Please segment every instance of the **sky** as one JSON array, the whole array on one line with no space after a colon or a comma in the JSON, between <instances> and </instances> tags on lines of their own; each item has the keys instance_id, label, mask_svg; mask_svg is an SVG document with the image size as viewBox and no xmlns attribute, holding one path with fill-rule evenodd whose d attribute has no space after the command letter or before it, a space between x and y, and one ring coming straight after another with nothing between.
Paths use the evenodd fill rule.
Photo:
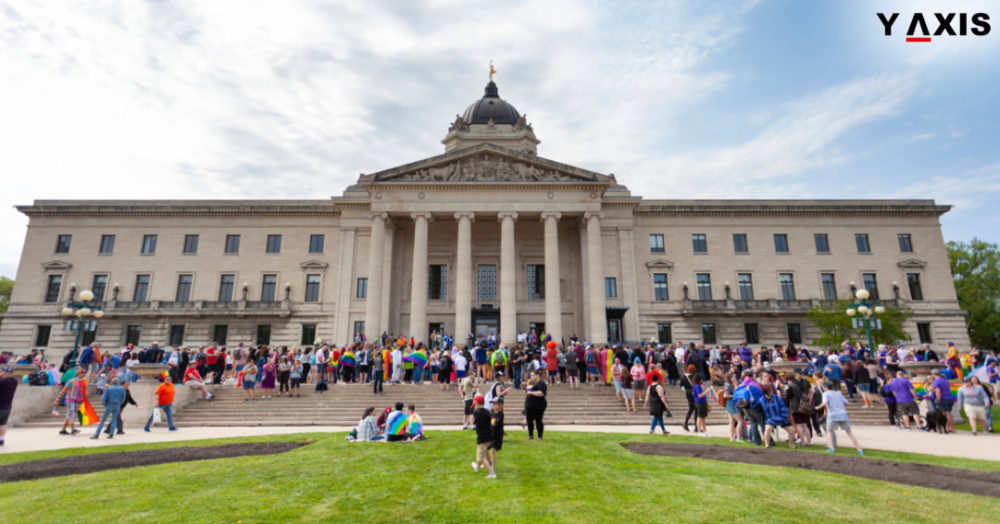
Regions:
<instances>
[{"instance_id":1,"label":"sky","mask_svg":"<svg viewBox=\"0 0 1000 524\"><path fill-rule=\"evenodd\" d=\"M840 199L929 198L955 207L941 218L945 240L1000 239L1000 3L988 0L728 0L484 2L457 0L342 2L285 0L271 2L0 0L0 275L15 276L28 219L12 207L43 199L329 198L366 174L443 153L441 141L454 117L482 95L490 59L495 62L500 95L527 116L541 142L539 156L615 176L635 194L648 198L775 198ZM989 13L993 30L985 36L940 36L927 43L906 43L904 33L913 12L926 13L934 32L933 12ZM888 37L877 13L901 13Z\"/></svg>"}]
</instances>

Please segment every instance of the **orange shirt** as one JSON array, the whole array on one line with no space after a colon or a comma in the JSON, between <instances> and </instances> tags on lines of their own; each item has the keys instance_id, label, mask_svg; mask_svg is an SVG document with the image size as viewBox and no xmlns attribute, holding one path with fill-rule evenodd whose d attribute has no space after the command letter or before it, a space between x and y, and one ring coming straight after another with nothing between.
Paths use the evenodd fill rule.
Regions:
<instances>
[{"instance_id":1,"label":"orange shirt","mask_svg":"<svg viewBox=\"0 0 1000 524\"><path fill-rule=\"evenodd\" d=\"M175 386L171 383L163 383L154 391L158 397L158 405L167 405L173 403L175 392Z\"/></svg>"}]
</instances>

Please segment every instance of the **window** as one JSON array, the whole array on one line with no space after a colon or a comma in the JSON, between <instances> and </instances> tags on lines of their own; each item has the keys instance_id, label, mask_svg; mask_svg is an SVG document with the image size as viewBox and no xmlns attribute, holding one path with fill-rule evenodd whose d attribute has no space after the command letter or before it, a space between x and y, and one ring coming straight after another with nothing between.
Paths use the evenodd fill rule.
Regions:
<instances>
[{"instance_id":1,"label":"window","mask_svg":"<svg viewBox=\"0 0 1000 524\"><path fill-rule=\"evenodd\" d=\"M307 302L319 302L320 292L321 275L317 274L311 274L307 276L304 301Z\"/></svg>"},{"instance_id":2,"label":"window","mask_svg":"<svg viewBox=\"0 0 1000 524\"><path fill-rule=\"evenodd\" d=\"M692 234L692 239L693 251L696 253L708 253L707 244L707 239L705 234Z\"/></svg>"},{"instance_id":3,"label":"window","mask_svg":"<svg viewBox=\"0 0 1000 524\"><path fill-rule=\"evenodd\" d=\"M759 327L757 323L744 323L744 341L748 344L760 344L759 331Z\"/></svg>"},{"instance_id":4,"label":"window","mask_svg":"<svg viewBox=\"0 0 1000 524\"><path fill-rule=\"evenodd\" d=\"M256 345L269 345L271 338L271 325L258 325L256 332Z\"/></svg>"},{"instance_id":5,"label":"window","mask_svg":"<svg viewBox=\"0 0 1000 524\"><path fill-rule=\"evenodd\" d=\"M932 343L931 330L931 323L917 323L918 335L920 343Z\"/></svg>"},{"instance_id":6,"label":"window","mask_svg":"<svg viewBox=\"0 0 1000 524\"><path fill-rule=\"evenodd\" d=\"M139 345L141 336L141 325L128 325L126 328L125 342L126 346L128 344Z\"/></svg>"},{"instance_id":7,"label":"window","mask_svg":"<svg viewBox=\"0 0 1000 524\"><path fill-rule=\"evenodd\" d=\"M356 298L362 299L367 298L368 278L362 277L357 279L356 290Z\"/></svg>"},{"instance_id":8,"label":"window","mask_svg":"<svg viewBox=\"0 0 1000 524\"><path fill-rule=\"evenodd\" d=\"M698 300L711 300L712 298L711 283L710 274L706 273L696 273L696 279L698 295Z\"/></svg>"},{"instance_id":9,"label":"window","mask_svg":"<svg viewBox=\"0 0 1000 524\"><path fill-rule=\"evenodd\" d=\"M777 253L788 253L789 249L787 237L787 234L773 234L774 239L775 251Z\"/></svg>"},{"instance_id":10,"label":"window","mask_svg":"<svg viewBox=\"0 0 1000 524\"><path fill-rule=\"evenodd\" d=\"M752 273L738 273L738 284L740 300L754 300L754 296L752 280Z\"/></svg>"},{"instance_id":11,"label":"window","mask_svg":"<svg viewBox=\"0 0 1000 524\"><path fill-rule=\"evenodd\" d=\"M354 321L354 326L353 337L356 338L360 335L363 335L365 331L365 321Z\"/></svg>"},{"instance_id":12,"label":"window","mask_svg":"<svg viewBox=\"0 0 1000 524\"><path fill-rule=\"evenodd\" d=\"M226 236L224 252L226 254L238 254L240 247L240 235L236 234L231 234Z\"/></svg>"},{"instance_id":13,"label":"window","mask_svg":"<svg viewBox=\"0 0 1000 524\"><path fill-rule=\"evenodd\" d=\"M667 274L663 273L657 273L653 275L654 300L659 301L665 301L669 300L667 280Z\"/></svg>"},{"instance_id":14,"label":"window","mask_svg":"<svg viewBox=\"0 0 1000 524\"><path fill-rule=\"evenodd\" d=\"M278 276L277 274L264 274L262 278L262 282L260 298L260 302L272 302L276 301L276 296Z\"/></svg>"},{"instance_id":15,"label":"window","mask_svg":"<svg viewBox=\"0 0 1000 524\"><path fill-rule=\"evenodd\" d=\"M796 344L801 344L802 342L801 323L789 323L786 325L787 331L787 337L790 342Z\"/></svg>"},{"instance_id":16,"label":"window","mask_svg":"<svg viewBox=\"0 0 1000 524\"><path fill-rule=\"evenodd\" d=\"M701 323L702 340L704 344L717 344L716 331L716 325L713 323Z\"/></svg>"},{"instance_id":17,"label":"window","mask_svg":"<svg viewBox=\"0 0 1000 524\"><path fill-rule=\"evenodd\" d=\"M321 234L314 234L310 236L309 253L323 253L324 251L325 235Z\"/></svg>"},{"instance_id":18,"label":"window","mask_svg":"<svg viewBox=\"0 0 1000 524\"><path fill-rule=\"evenodd\" d=\"M875 273L862 273L864 287L870 294L870 299L874 300L878 300L879 296L876 277Z\"/></svg>"},{"instance_id":19,"label":"window","mask_svg":"<svg viewBox=\"0 0 1000 524\"><path fill-rule=\"evenodd\" d=\"M189 234L185 235L183 249L183 254L193 254L197 253L199 240L199 235L195 234Z\"/></svg>"},{"instance_id":20,"label":"window","mask_svg":"<svg viewBox=\"0 0 1000 524\"><path fill-rule=\"evenodd\" d=\"M136 276L136 281L133 293L133 302L147 302L151 275L147 274L140 274Z\"/></svg>"},{"instance_id":21,"label":"window","mask_svg":"<svg viewBox=\"0 0 1000 524\"><path fill-rule=\"evenodd\" d=\"M821 273L821 282L824 300L836 300L837 296L834 273Z\"/></svg>"},{"instance_id":22,"label":"window","mask_svg":"<svg viewBox=\"0 0 1000 524\"><path fill-rule=\"evenodd\" d=\"M782 300L795 300L795 294L793 274L789 273L779 273L779 283Z\"/></svg>"},{"instance_id":23,"label":"window","mask_svg":"<svg viewBox=\"0 0 1000 524\"><path fill-rule=\"evenodd\" d=\"M171 325L169 331L169 346L179 346L183 345L184 339L185 329L185 325Z\"/></svg>"},{"instance_id":24,"label":"window","mask_svg":"<svg viewBox=\"0 0 1000 524\"><path fill-rule=\"evenodd\" d=\"M62 277L61 275L49 275L45 298L45 302L50 303L58 302L61 287Z\"/></svg>"},{"instance_id":25,"label":"window","mask_svg":"<svg viewBox=\"0 0 1000 524\"><path fill-rule=\"evenodd\" d=\"M545 269L544 265L529 264L527 267L527 288L528 299L545 299L544 285Z\"/></svg>"},{"instance_id":26,"label":"window","mask_svg":"<svg viewBox=\"0 0 1000 524\"><path fill-rule=\"evenodd\" d=\"M483 300L496 300L496 272L497 266L493 264L484 264L478 266L477 293L478 299Z\"/></svg>"},{"instance_id":27,"label":"window","mask_svg":"<svg viewBox=\"0 0 1000 524\"><path fill-rule=\"evenodd\" d=\"M99 254L112 254L113 252L115 241L115 235L102 235L99 248Z\"/></svg>"},{"instance_id":28,"label":"window","mask_svg":"<svg viewBox=\"0 0 1000 524\"><path fill-rule=\"evenodd\" d=\"M661 234L649 234L650 244L650 253L665 253L664 240L664 236Z\"/></svg>"},{"instance_id":29,"label":"window","mask_svg":"<svg viewBox=\"0 0 1000 524\"><path fill-rule=\"evenodd\" d=\"M108 275L104 274L97 274L99 275L94 275L92 283L91 290L93 292L94 296L93 302L103 302L107 286Z\"/></svg>"},{"instance_id":30,"label":"window","mask_svg":"<svg viewBox=\"0 0 1000 524\"><path fill-rule=\"evenodd\" d=\"M221 325L214 325L213 328L212 342L218 345L222 346L226 345L228 336L228 325L223 324Z\"/></svg>"},{"instance_id":31,"label":"window","mask_svg":"<svg viewBox=\"0 0 1000 524\"><path fill-rule=\"evenodd\" d=\"M225 274L220 276L220 283L218 299L219 302L230 302L233 300L233 296L235 284L235 274Z\"/></svg>"},{"instance_id":32,"label":"window","mask_svg":"<svg viewBox=\"0 0 1000 524\"><path fill-rule=\"evenodd\" d=\"M902 253L908 253L913 251L912 240L910 234L897 234L901 254Z\"/></svg>"},{"instance_id":33,"label":"window","mask_svg":"<svg viewBox=\"0 0 1000 524\"><path fill-rule=\"evenodd\" d=\"M734 253L748 253L748 249L747 234L733 234Z\"/></svg>"},{"instance_id":34,"label":"window","mask_svg":"<svg viewBox=\"0 0 1000 524\"><path fill-rule=\"evenodd\" d=\"M281 249L281 235L276 234L267 235L266 248L266 253L280 253Z\"/></svg>"},{"instance_id":35,"label":"window","mask_svg":"<svg viewBox=\"0 0 1000 524\"><path fill-rule=\"evenodd\" d=\"M158 235L144 235L143 237L141 251L142 254L153 254L155 253Z\"/></svg>"},{"instance_id":36,"label":"window","mask_svg":"<svg viewBox=\"0 0 1000 524\"><path fill-rule=\"evenodd\" d=\"M606 298L617 298L617 284L616 277L605 277Z\"/></svg>"},{"instance_id":37,"label":"window","mask_svg":"<svg viewBox=\"0 0 1000 524\"><path fill-rule=\"evenodd\" d=\"M55 251L57 253L69 253L72 237L72 235L65 234L61 235L58 235L57 240Z\"/></svg>"},{"instance_id":38,"label":"window","mask_svg":"<svg viewBox=\"0 0 1000 524\"><path fill-rule=\"evenodd\" d=\"M428 279L428 299L437 300L443 300L447 299L447 265L430 265ZM542 278L540 286L544 288L544 271L544 266L541 266L542 272ZM529 270L529 295L531 283ZM542 297L544 297L544 289L543 290Z\"/></svg>"},{"instance_id":39,"label":"window","mask_svg":"<svg viewBox=\"0 0 1000 524\"><path fill-rule=\"evenodd\" d=\"M48 346L50 336L51 332L51 325L38 325L36 328L36 334L34 342L34 346L39 347L43 347Z\"/></svg>"},{"instance_id":40,"label":"window","mask_svg":"<svg viewBox=\"0 0 1000 524\"><path fill-rule=\"evenodd\" d=\"M827 234L814 234L814 238L816 250L817 253L828 253L830 252Z\"/></svg>"},{"instance_id":41,"label":"window","mask_svg":"<svg viewBox=\"0 0 1000 524\"><path fill-rule=\"evenodd\" d=\"M300 345L305 346L310 346L314 345L317 339L316 336L316 324L302 324L302 331L300 341Z\"/></svg>"},{"instance_id":42,"label":"window","mask_svg":"<svg viewBox=\"0 0 1000 524\"><path fill-rule=\"evenodd\" d=\"M81 345L88 345L94 342L96 338L96 321L92 320L88 321L84 320L84 327L81 336Z\"/></svg>"},{"instance_id":43,"label":"window","mask_svg":"<svg viewBox=\"0 0 1000 524\"><path fill-rule=\"evenodd\" d=\"M858 253L870 253L870 247L868 234L855 234L855 238L857 250Z\"/></svg>"},{"instance_id":44,"label":"window","mask_svg":"<svg viewBox=\"0 0 1000 524\"><path fill-rule=\"evenodd\" d=\"M177 302L189 302L191 299L191 292L193 280L193 274L179 274L178 279L175 300Z\"/></svg>"},{"instance_id":45,"label":"window","mask_svg":"<svg viewBox=\"0 0 1000 524\"><path fill-rule=\"evenodd\" d=\"M670 323L656 323L657 335L657 339L659 343L666 344L672 343L672 331Z\"/></svg>"},{"instance_id":46,"label":"window","mask_svg":"<svg viewBox=\"0 0 1000 524\"><path fill-rule=\"evenodd\" d=\"M918 301L923 300L921 284L920 283L920 273L907 273L906 276L910 292L911 300Z\"/></svg>"}]
</instances>

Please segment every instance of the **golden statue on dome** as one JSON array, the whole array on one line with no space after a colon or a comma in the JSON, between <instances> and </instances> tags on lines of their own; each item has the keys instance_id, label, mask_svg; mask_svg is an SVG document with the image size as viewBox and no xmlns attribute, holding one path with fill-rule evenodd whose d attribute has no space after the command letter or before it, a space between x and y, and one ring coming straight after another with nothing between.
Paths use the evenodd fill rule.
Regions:
<instances>
[{"instance_id":1,"label":"golden statue on dome","mask_svg":"<svg viewBox=\"0 0 1000 524\"><path fill-rule=\"evenodd\" d=\"M498 71L494 68L493 60L490 60L489 67L489 79L492 83L494 74Z\"/></svg>"}]
</instances>

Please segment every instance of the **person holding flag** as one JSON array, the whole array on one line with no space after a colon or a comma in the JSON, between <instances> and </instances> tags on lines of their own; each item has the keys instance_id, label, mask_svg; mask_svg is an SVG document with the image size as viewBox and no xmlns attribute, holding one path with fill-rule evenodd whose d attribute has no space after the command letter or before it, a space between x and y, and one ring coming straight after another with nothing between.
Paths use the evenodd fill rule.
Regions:
<instances>
[{"instance_id":1,"label":"person holding flag","mask_svg":"<svg viewBox=\"0 0 1000 524\"><path fill-rule=\"evenodd\" d=\"M78 412L86 400L87 388L86 369L81 367L76 370L76 375L72 378L68 380L58 396L56 401L53 405L53 415L58 416L59 414L57 407L61 402L65 402L67 409L65 418L59 434L64 435L74 435L80 432L75 426L78 418ZM93 408L89 409L93 414ZM96 413L94 417L96 420Z\"/></svg>"}]
</instances>

